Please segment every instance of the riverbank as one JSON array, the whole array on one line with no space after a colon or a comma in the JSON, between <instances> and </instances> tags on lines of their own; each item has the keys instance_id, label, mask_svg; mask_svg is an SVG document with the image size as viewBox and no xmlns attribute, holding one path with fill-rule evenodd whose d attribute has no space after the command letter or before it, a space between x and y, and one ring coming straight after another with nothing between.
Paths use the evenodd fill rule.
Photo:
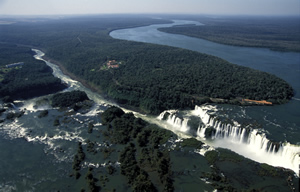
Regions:
<instances>
[{"instance_id":1,"label":"riverbank","mask_svg":"<svg viewBox=\"0 0 300 192\"><path fill-rule=\"evenodd\" d=\"M201 26L175 26L167 28L161 28L157 30L173 34L179 34L197 38L206 39L206 40L222 44L243 47L267 48L273 51L282 52L300 52L299 35L299 18L295 17L270 18L260 17L252 18L254 17L248 17L244 18L236 17L218 18L206 18L194 16L189 19L203 23L205 24Z\"/></svg>"},{"instance_id":2,"label":"riverbank","mask_svg":"<svg viewBox=\"0 0 300 192\"><path fill-rule=\"evenodd\" d=\"M102 94L103 92L100 88L94 85L92 85L87 81L75 75L66 69L63 64L59 61L53 59L45 55L42 58L46 61L54 64L58 66L63 73L64 74L70 77L71 77L71 79L78 81L84 85L86 87L97 93Z\"/></svg>"},{"instance_id":3,"label":"riverbank","mask_svg":"<svg viewBox=\"0 0 300 192\"><path fill-rule=\"evenodd\" d=\"M91 84L91 83L84 79L79 77L67 70L65 66L59 61L55 60L51 58L45 54L43 57L43 59L54 64L58 66L63 73L64 74L81 83L86 87L96 93L97 93L107 100L111 102L115 103L121 107L125 108L129 110L137 112L144 115L148 114L152 114L150 112L139 107L135 107L128 104L121 104L107 96L100 87ZM194 97L195 101L194 106L185 108L184 109L190 110L194 110L195 105L200 105L205 103L226 104L236 105L249 106L255 106L259 105L263 106L266 105L271 106L272 104L257 101L258 102L251 102L241 98L229 99L218 98L198 97ZM158 114L154 114L154 115L158 115L159 113Z\"/></svg>"},{"instance_id":4,"label":"riverbank","mask_svg":"<svg viewBox=\"0 0 300 192\"><path fill-rule=\"evenodd\" d=\"M8 102L15 100L29 99L41 96L46 95L60 91L66 88L61 82L61 80L53 76L51 70L44 62L35 60L32 53L31 48L23 46L19 46L14 44L0 44L1 53L0 54L0 97L3 101Z\"/></svg>"},{"instance_id":5,"label":"riverbank","mask_svg":"<svg viewBox=\"0 0 300 192\"><path fill-rule=\"evenodd\" d=\"M93 105L90 111L82 114L70 109L63 111L47 107L48 115L38 118L45 109L42 105L39 110L29 110L15 122L7 121L1 125L1 135L10 133L27 142L19 148L22 152L19 156L14 148L16 140L6 145L1 145L3 149L3 165L6 165L1 177L6 179L1 181L0 188L8 183L12 185L19 181L21 186L28 185L28 188L34 186L36 191L74 191L73 188L87 190L87 182L101 186L103 191L116 190L125 190L126 185L117 185L122 179L119 175L121 171L118 159L122 150L119 145L109 142L108 137L113 136L112 127L102 126L101 114L109 104L95 90L91 91L78 82L67 77L60 70L57 64L47 63L53 70L53 75L58 77L70 86L66 91L78 90L85 91L90 98L98 103ZM290 104L271 107L248 107L218 104L203 106L203 114L200 110L177 111L176 121L169 122L160 120L155 116L134 113L135 116L187 137L192 133L196 134L199 126L203 128L202 122L211 121L211 126L215 126L219 130L218 137L211 141L211 137L207 137L206 141L212 145L224 147L242 154L247 154L249 158L259 161L255 157L261 157L263 163L272 159L276 162L282 163L281 168L291 164L290 158L280 151L268 152L274 154L274 158L269 158L265 149L257 156L251 151L258 152L256 148L260 146L269 146L265 138L272 140L275 136L277 142L292 141L297 144L299 136L298 108L295 109L295 115L291 114ZM206 145L203 149L197 148L197 143L185 149L176 138L170 138L168 146L161 144L159 148L167 146L166 150L171 151L170 156L175 185L175 189L187 191L198 189L213 191L212 187L208 189L203 185L208 185L220 190L234 191L232 188L227 188L227 182L234 187L237 186L237 191L248 190L269 190L276 189L282 191L287 191L287 177L290 181L298 170L299 161L295 161L297 164L295 172L275 169L265 164L250 161L227 150L217 149L213 152L209 152L203 157L204 152L212 148ZM50 37L62 43L52 49L58 51L50 55L50 48L48 54L59 61L70 70L84 78L91 81L91 74L101 82L103 76L97 74L90 69L96 69L112 51L111 47L107 47L107 52L103 52L102 47L114 44L99 45L99 51L93 53L93 45L89 50L81 48L76 49L78 40L75 32L74 44L69 43L69 49L63 49L59 46L65 41L51 35ZM149 136L147 129L136 126L141 133L127 132L123 136L135 134L136 138L129 141L136 145L136 158L140 166L145 164L140 161L143 153L151 155L162 156L151 149L150 153L138 149L139 141L157 141ZM86 160L82 163L79 181L72 177L70 171L76 155L76 151L79 141L83 144L79 151L85 152ZM62 169L55 165L45 166L49 161L41 160L36 152L37 147L41 148L41 155L45 153L64 161L66 169ZM140 119L134 119L130 113L122 119L116 118L113 124L128 128L133 124L125 122L129 120L134 123L141 122ZM179 76L177 85L184 85L177 90L188 88L192 85L185 83ZM95 42L99 43L96 38L88 41L81 35L82 45ZM16 158L26 162L9 161L11 150ZM155 87L159 87L162 81L156 81L149 90L150 94ZM174 92L169 91L170 99L163 100L163 103L174 100ZM113 59L118 59L123 48L113 54ZM149 54L146 50L133 47L134 42L129 47L134 48L142 53ZM162 67L156 66L152 72L164 72ZM72 63L81 68L78 74L74 69ZM77 56L83 49L89 55ZM213 85L204 79L200 82L209 86ZM241 136L238 145L234 139L237 135ZM34 146L24 147L29 142L34 142ZM44 176L49 177L52 173L61 175L55 175L47 180ZM16 188L17 192L34 189L24 189ZM72 37L68 30L64 38ZM162 54L160 61L165 60L166 54ZM195 82L200 80L199 76L195 76ZM256 142L249 143L246 137ZM132 88L127 94L132 96ZM158 90L159 95L167 95ZM35 105L35 100L31 100L31 105ZM241 125L245 129L240 129L236 125ZM183 167L182 162L190 162ZM292 185L297 185L297 177ZM67 58L57 57L53 56L62 55ZM35 58L40 60L41 53ZM277 156L283 156L283 162ZM165 161L161 161L162 165L166 165ZM117 171L113 171L113 167L117 167ZM82 70L88 75L83 76ZM179 75L185 69L178 71ZM88 66L94 62L95 66ZM67 179L58 179L62 176ZM160 104L156 99L154 103ZM38 187L43 184L45 188ZM127 62L129 66L133 62ZM230 70L224 70L225 74ZM104 92L106 86L102 86ZM136 53L131 55L137 57ZM93 58L98 60L87 60ZM256 130L250 132L251 128ZM296 152L298 158L298 151L292 150ZM171 66L166 69L173 69ZM104 59L99 59L101 55ZM132 70L137 71L137 67ZM221 83L224 78L220 78ZM45 163L35 163L40 161ZM154 174L150 172L150 177ZM71 52L62 52L68 50Z\"/></svg>"},{"instance_id":6,"label":"riverbank","mask_svg":"<svg viewBox=\"0 0 300 192\"><path fill-rule=\"evenodd\" d=\"M106 100L110 102L115 103L119 106L123 108L125 108L132 111L137 112L144 115L149 114L148 112L137 107L132 106L125 104L120 104L106 95L101 88L97 86L92 84L86 80L79 77L75 75L66 69L63 64L59 61L53 59L45 55L42 58L46 61L56 65L59 67L63 74L69 76L70 78L79 82L84 86L94 92L100 95Z\"/></svg>"}]
</instances>

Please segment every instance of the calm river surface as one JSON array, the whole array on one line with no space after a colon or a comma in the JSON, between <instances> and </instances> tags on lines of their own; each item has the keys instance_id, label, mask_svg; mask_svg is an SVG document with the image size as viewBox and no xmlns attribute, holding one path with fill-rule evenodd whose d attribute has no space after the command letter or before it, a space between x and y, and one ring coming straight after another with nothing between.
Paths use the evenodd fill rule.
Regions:
<instances>
[{"instance_id":1,"label":"calm river surface","mask_svg":"<svg viewBox=\"0 0 300 192\"><path fill-rule=\"evenodd\" d=\"M97 114L109 105L114 105L78 82L63 74L56 65L44 60L53 70L53 75L59 78L65 83L69 85L67 91L74 90L81 90L86 92L90 99L94 100L97 104L92 107L91 111L86 114L77 114L69 117L71 125L63 124L58 128L53 127L53 121L58 115L63 121L64 113L53 109L49 106L40 106L37 110L33 107L40 98L22 101L23 105L20 109L27 108L26 113L20 118L14 121L7 122L0 124L0 148L2 155L0 161L0 191L53 191L58 188L64 191L73 191L79 188L74 185L74 180L69 177L70 170L77 144L88 138L98 141L97 145L102 145L101 140L95 135L89 135L85 129L87 122L95 121L95 130L101 130L102 126L97 118ZM298 145L294 147L296 155L299 151L300 139L300 99L300 78L300 53L286 53L276 52L265 49L238 47L228 46L186 36L163 33L157 30L158 28L186 24L200 24L195 22L185 21L176 21L172 24L157 25L119 30L111 32L112 37L120 39L159 44L179 47L217 56L236 64L272 73L288 81L296 91L296 97L287 104L269 107L246 107L226 105L212 105L220 118L229 118L241 124L245 123L258 124L260 130L265 131L268 139L282 142L286 141ZM252 146L244 146L240 152L230 140L229 141L209 141L215 147L222 146L230 149L259 162L265 162L270 157L278 161L277 156L266 154L260 154L261 160L255 157L251 150ZM167 125L156 117L134 113L139 117L172 130L172 125ZM45 109L49 110L49 115L43 119L37 118L41 110ZM44 54L38 50L34 50L36 54L35 58L41 60ZM99 159L92 159L90 163L99 162ZM187 111L186 114L190 114L194 111ZM294 167L288 166L295 171Z\"/></svg>"},{"instance_id":2,"label":"calm river surface","mask_svg":"<svg viewBox=\"0 0 300 192\"><path fill-rule=\"evenodd\" d=\"M201 23L190 21L174 20L172 24L162 24L133 28L111 31L110 36L114 38L118 39L157 44L178 47L191 50L216 56L224 59L232 63L271 73L287 81L295 89L295 97L287 104L269 107L244 107L242 108L233 106L223 105L217 106L224 111L235 111L237 114L242 113L246 113L250 119L253 119L262 124L264 128L270 133L269 138L281 141L287 141L300 144L300 94L300 53L288 52L278 52L263 48L256 48L232 46L224 45L201 39L181 35L165 33L157 30L160 28L167 27L171 27L175 25L193 24L198 25L202 25Z\"/></svg>"},{"instance_id":3,"label":"calm river surface","mask_svg":"<svg viewBox=\"0 0 300 192\"><path fill-rule=\"evenodd\" d=\"M255 48L232 46L220 44L205 40L181 35L165 33L156 29L178 25L190 24L201 25L199 22L175 20L173 24L167 24L149 25L151 26L133 28L117 30L110 33L110 36L114 38L119 39L141 42L151 43L178 47L191 50L216 56L224 59L232 63L256 69L274 74L284 79L291 84L296 91L298 96L300 91L300 53L286 52L278 52L263 48Z\"/></svg>"}]
</instances>

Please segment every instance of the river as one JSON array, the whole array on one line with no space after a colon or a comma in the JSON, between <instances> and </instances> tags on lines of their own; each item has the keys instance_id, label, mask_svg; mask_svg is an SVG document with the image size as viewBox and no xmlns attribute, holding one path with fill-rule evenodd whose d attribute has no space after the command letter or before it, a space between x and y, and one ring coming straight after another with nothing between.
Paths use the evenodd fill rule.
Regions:
<instances>
[{"instance_id":1,"label":"river","mask_svg":"<svg viewBox=\"0 0 300 192\"><path fill-rule=\"evenodd\" d=\"M85 124L92 120L97 122L96 114L100 112L109 105L117 105L106 100L100 95L83 86L80 82L73 80L62 73L58 66L42 59L44 53L34 48L36 59L45 61L53 70L53 75L59 78L70 87L64 91L79 90L85 91L90 99L94 100L97 104L93 106L90 112L84 115L78 114L71 116L72 129L67 126L61 126L58 130L48 123L53 121L55 116L63 116L63 113L53 109L49 106L41 106L37 109L33 107L40 98L23 101L22 109L27 108L25 115L10 124L4 124L0 126L1 134L0 145L4 159L0 162L1 168L0 176L2 180L0 188L6 191L11 191L18 189L29 191L42 190L51 190L50 184L63 190L73 190L75 186L70 185L74 181L67 176L70 171L70 163L75 152L77 142L83 142L85 138L91 137L83 129ZM300 136L299 101L295 99L287 104L269 107L245 107L226 105L209 105L197 106L195 110L181 111L182 118L177 118L174 111L167 111L171 114L167 120L163 120L159 117L147 116L123 108L126 112L132 112L139 117L173 131L182 137L195 137L214 147L225 147L256 161L293 169L297 174L299 162L300 146L299 140ZM116 38L118 33L131 40L162 44L191 49L202 46L201 43L190 43L192 47L188 48L189 42L199 40L197 39L179 35L168 34L157 31L157 28L181 24L192 24L188 21L177 21L173 24L158 25L113 31L111 35ZM292 62L283 64L281 71L279 64L271 67L273 71L267 71L277 75L291 83L299 94L299 81L293 82L300 70L290 70L298 67L300 62L296 64L299 54L273 52L267 49L229 47L233 49L244 49L244 53L253 49L257 51L263 58L263 53L277 54ZM202 134L208 126L212 126L218 131L213 138L207 138ZM199 127L192 127L187 123L191 116L198 117L202 123ZM50 114L45 120L36 118L40 111L47 108ZM248 123L252 131L246 138L241 124ZM208 50L214 50L213 46L225 46L199 39L204 42ZM269 140L281 142L281 146L276 153ZM234 122L234 126L218 121L222 119L230 119ZM268 69L268 66L260 66L257 62L254 68ZM96 123L94 130L101 130L101 123ZM100 142L96 144L101 146L101 141L95 134L95 140ZM227 134L222 129L226 127ZM215 120L212 115L219 117ZM8 162L9 157L14 160ZM286 73L291 75L283 77ZM234 58L238 59L235 53ZM247 66L247 63L240 64ZM230 61L237 64L241 63ZM7 147L10 151L5 150ZM267 151L264 147L268 147ZM99 162L98 158L95 162Z\"/></svg>"},{"instance_id":2,"label":"river","mask_svg":"<svg viewBox=\"0 0 300 192\"><path fill-rule=\"evenodd\" d=\"M265 138L282 143L288 142L300 145L300 94L300 53L288 52L279 52L264 48L258 48L231 46L216 43L202 39L190 37L182 35L165 33L158 30L159 28L170 27L177 25L204 25L194 21L174 20L172 24L165 24L153 25L142 27L116 30L111 32L110 36L117 39L164 45L182 48L207 54L216 56L238 65L244 66L263 71L273 74L287 81L295 89L295 97L287 104L268 107L262 106L244 107L225 105L213 105L218 116L231 119L240 125L244 123L250 123L253 129L256 123L255 129L259 130ZM226 147L252 159L262 162L267 162L265 158L271 158L274 163L269 163L274 165L285 164L283 163L275 163L281 161L279 157L268 157L262 154L259 149L266 145L262 139L256 139L260 141L250 146L251 138L246 142L250 150L245 150L245 146L241 148L237 146L242 143L234 141L236 136L226 137L221 143L220 138L212 145L217 146ZM296 170L300 160L294 164L294 170ZM187 130L188 128L181 127L180 130ZM296 152L300 152L299 147Z\"/></svg>"},{"instance_id":3,"label":"river","mask_svg":"<svg viewBox=\"0 0 300 192\"><path fill-rule=\"evenodd\" d=\"M271 125L268 130L273 130L275 124L276 125L274 130L277 136L270 134L277 140L287 140L294 143L300 142L300 110L300 53L286 52L278 52L263 48L255 48L231 46L220 44L197 38L194 38L182 35L172 34L165 33L157 30L158 28L169 27L176 25L192 24L197 25L201 25L200 23L192 21L184 21L176 20L171 24L166 24L152 25L144 27L117 30L110 33L113 38L127 40L142 42L152 43L177 47L191 50L216 56L224 59L232 63L271 73L287 81L292 86L295 91L295 97L288 103L284 105L269 107L254 107L244 108L254 115L253 118L259 121L268 121L267 125Z\"/></svg>"},{"instance_id":4,"label":"river","mask_svg":"<svg viewBox=\"0 0 300 192\"><path fill-rule=\"evenodd\" d=\"M170 27L178 25L204 25L198 22L190 21L174 20L172 24L162 24L133 28L111 31L110 36L117 39L127 40L141 42L172 46L191 50L216 56L224 59L232 63L271 73L284 79L291 84L296 91L296 98L300 93L300 54L291 52L278 52L263 48L256 48L232 46L215 43L207 40L180 35L167 33L162 32L158 30L159 28Z\"/></svg>"},{"instance_id":5,"label":"river","mask_svg":"<svg viewBox=\"0 0 300 192\"><path fill-rule=\"evenodd\" d=\"M288 122L289 120L276 117L276 114L270 112L272 108L276 108L284 106L288 108L288 104L280 106L266 107L246 107L227 105L215 105L210 105L196 106L195 110L180 111L181 117L176 117L178 110L165 111L158 117L140 114L136 112L123 108L124 111L133 113L138 117L172 131L181 137L195 137L213 147L221 147L230 149L250 159L263 163L267 163L271 165L284 167L292 169L297 173L300 159L299 155L300 149L297 136L299 127L294 121L290 122L288 129L285 128L284 121ZM53 75L61 79L65 83L70 87L64 91L78 90L85 91L90 99L96 102L97 106L93 109L91 114L94 114L99 106L117 105L106 100L100 95L85 87L79 82L74 80L62 73L58 66L43 59L44 53L38 50L32 49L36 52L35 59L42 60L53 69ZM38 141L46 140L46 145L53 145L53 141L46 136L37 136L27 138L27 140ZM217 133L212 138L208 138L202 134L208 126L216 129ZM81 132L71 138L72 132L70 132L68 137L62 138L65 140L83 141L85 136L79 136ZM188 123L192 116L199 118L200 126L192 127ZM241 125L246 122L252 131L246 136L245 134L246 130ZM270 141L281 142L281 147L275 152L275 146ZM222 119L230 119L234 124L233 126L222 122ZM165 112L167 112L171 114L167 120L162 120ZM24 108L33 109L25 102ZM34 103L34 100L29 100L28 104ZM68 155L63 155L62 159L68 158ZM297 141L296 145L291 144L293 141ZM54 152L56 157L60 155ZM60 134L57 138L61 139ZM25 130L22 136L25 136ZM217 116L218 120L213 117ZM81 123L86 120L82 119ZM275 117L278 119L272 119ZM258 122L259 126L256 125Z\"/></svg>"},{"instance_id":6,"label":"river","mask_svg":"<svg viewBox=\"0 0 300 192\"><path fill-rule=\"evenodd\" d=\"M288 140L294 143L300 142L300 114L299 110L300 106L300 54L291 52L278 52L263 48L255 48L231 46L216 43L201 39L189 37L182 35L164 33L157 30L159 28L177 25L191 24L200 25L202 24L192 21L184 21L176 20L171 24L166 24L152 25L144 27L117 30L110 33L113 38L127 40L142 42L152 43L177 47L191 50L216 56L224 59L232 63L271 73L287 81L295 89L295 97L288 103L283 105L268 107L246 107L244 108L254 115L254 119L261 121L270 121L266 124L275 125L283 130L275 130L283 133L276 139L281 140ZM292 135L288 136L286 129L291 130Z\"/></svg>"},{"instance_id":7,"label":"river","mask_svg":"<svg viewBox=\"0 0 300 192\"><path fill-rule=\"evenodd\" d=\"M163 24L112 31L110 34L113 38L134 41L159 44L178 47L213 55L220 57L233 63L272 73L284 79L292 85L296 92L295 98L288 103L283 105L278 105L270 107L266 106L258 106L246 107L227 105L207 105L201 106L197 109L189 111L182 111L183 119L174 116L166 121L161 120L157 117L147 116L134 112L135 115L172 131L183 137L190 136L194 136L211 145L217 147L225 147L256 161L270 164L276 166L281 166L293 169L297 173L300 157L296 155L300 152L300 122L299 115L300 102L297 98L300 92L300 81L296 81L300 76L300 57L300 53L289 53L277 52L267 49L230 46L220 44L200 39L179 35L170 34L158 31L157 29L163 27L170 27L176 25L192 24L201 25L200 23L189 21L180 21L176 20L173 24ZM80 83L71 79L63 74L57 67L57 66L45 61L54 70L53 74L69 84L70 89L79 89L86 92L90 98L99 104L107 103L113 105L117 105L107 101L99 95L86 88ZM226 123L214 121L208 122L204 119L208 116L217 115L219 119L229 120L234 123L234 128L229 127ZM201 137L201 135L209 125L220 131L212 138ZM191 116L196 116L200 118L202 123L202 127L192 127L187 124ZM242 132L244 123L252 130L251 134L245 136ZM277 153L274 153L275 147L270 141L277 143L281 143L281 147ZM35 49L37 54L36 59L42 59L43 53ZM226 128L226 131L219 129L221 125ZM128 112L133 112L128 110L122 109ZM235 129L241 131L236 133Z\"/></svg>"},{"instance_id":8,"label":"river","mask_svg":"<svg viewBox=\"0 0 300 192\"><path fill-rule=\"evenodd\" d=\"M216 56L224 59L236 64L249 67L274 74L284 79L291 84L296 92L295 97L289 103L270 107L266 106L258 106L246 107L227 105L206 105L190 111L182 111L183 119L174 117L164 122L158 118L144 115L134 112L135 115L172 131L183 137L190 136L195 132L194 136L215 147L225 147L256 161L270 164L276 166L281 166L293 169L297 173L300 157L296 155L300 152L300 122L299 115L300 102L298 98L300 91L300 81L298 81L300 74L300 53L288 53L272 51L268 49L230 46L216 43L201 39L188 37L187 36L170 34L158 31L157 29L163 27L168 27L187 24L201 25L203 24L191 21L183 21L177 20L172 24L163 24L112 31L110 34L113 38L134 41L172 46L191 50ZM247 124L249 129L254 130L247 136L243 135L241 131L236 134L233 128L226 128L226 131L222 130L213 139L202 137L200 133L205 131L206 127L202 124L202 131L200 127L193 128L187 124L191 116L198 116L206 126L211 125L218 130L217 122L205 122L205 115L217 115L219 119L225 119L234 122L237 129L242 130L242 125ZM54 70L53 74L61 79L71 87L68 89L78 89L86 92L90 98L99 104L106 103L112 105L117 105L109 102L99 95L88 89L78 82L71 79L60 71L57 66L45 61ZM276 155L274 152L275 147L269 141L281 143L281 147ZM37 54L36 59L42 59L43 53L35 49ZM226 123L219 122L223 127L227 127ZM122 108L128 112L133 111Z\"/></svg>"}]
</instances>

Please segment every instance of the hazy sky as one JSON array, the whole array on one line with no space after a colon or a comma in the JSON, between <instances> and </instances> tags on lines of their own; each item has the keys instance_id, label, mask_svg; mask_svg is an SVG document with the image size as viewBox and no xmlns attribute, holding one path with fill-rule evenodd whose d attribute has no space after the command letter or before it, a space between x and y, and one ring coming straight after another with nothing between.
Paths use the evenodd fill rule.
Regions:
<instances>
[{"instance_id":1,"label":"hazy sky","mask_svg":"<svg viewBox=\"0 0 300 192\"><path fill-rule=\"evenodd\" d=\"M202 14L223 14L270 15L300 15L300 0L0 0L0 15L38 15L61 14L96 14L119 13L179 13Z\"/></svg>"}]
</instances>

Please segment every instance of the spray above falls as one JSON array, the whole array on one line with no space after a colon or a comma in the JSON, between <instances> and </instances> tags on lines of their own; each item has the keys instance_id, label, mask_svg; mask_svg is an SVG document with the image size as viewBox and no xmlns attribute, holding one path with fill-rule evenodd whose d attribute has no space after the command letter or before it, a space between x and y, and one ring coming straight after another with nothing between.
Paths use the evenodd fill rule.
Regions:
<instances>
[{"instance_id":1,"label":"spray above falls","mask_svg":"<svg viewBox=\"0 0 300 192\"><path fill-rule=\"evenodd\" d=\"M243 127L236 121L232 120L228 122L221 121L216 113L216 109L211 105L204 105L200 106L195 106L195 109L187 112L183 114L175 110L170 110L162 112L157 119L164 121L171 126L174 131L181 132L194 136L201 140L207 140L213 146L227 148L240 154L246 157L259 162L291 169L298 173L298 167L300 163L300 146L291 144L287 142L275 142L268 139L266 133L262 130L254 128L250 125Z\"/></svg>"}]
</instances>

